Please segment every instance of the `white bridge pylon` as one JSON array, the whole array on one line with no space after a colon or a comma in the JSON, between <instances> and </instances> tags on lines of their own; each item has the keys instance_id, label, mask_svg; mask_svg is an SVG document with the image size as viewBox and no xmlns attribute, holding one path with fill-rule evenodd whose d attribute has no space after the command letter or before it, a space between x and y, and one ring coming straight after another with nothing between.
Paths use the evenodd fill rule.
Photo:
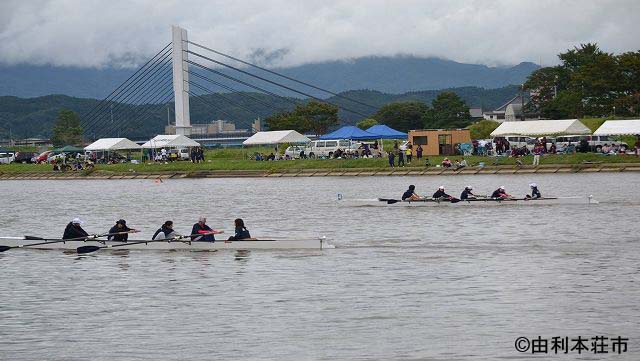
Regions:
<instances>
[{"instance_id":1,"label":"white bridge pylon","mask_svg":"<svg viewBox=\"0 0 640 361\"><path fill-rule=\"evenodd\" d=\"M172 26L172 53L173 75L173 81L175 112L175 128L176 134L190 136L191 130L189 100L189 79L187 58L188 56L186 52L188 48L187 41L187 30L177 26Z\"/></svg>"}]
</instances>

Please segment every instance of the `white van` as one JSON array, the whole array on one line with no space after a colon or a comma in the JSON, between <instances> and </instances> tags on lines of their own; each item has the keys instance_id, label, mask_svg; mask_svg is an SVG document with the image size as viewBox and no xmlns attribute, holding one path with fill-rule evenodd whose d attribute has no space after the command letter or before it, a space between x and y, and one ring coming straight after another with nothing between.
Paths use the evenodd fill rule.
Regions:
<instances>
[{"instance_id":1,"label":"white van","mask_svg":"<svg viewBox=\"0 0 640 361\"><path fill-rule=\"evenodd\" d=\"M568 136L560 136L555 139L555 143L558 150L562 150L566 148L570 143L575 146L579 146L580 141L584 139L588 141L591 151L601 152L602 146L606 144L610 145L616 145L620 147L625 151L628 149L628 144L624 142L615 140L614 137L606 136L597 136L575 135L570 135Z\"/></svg>"},{"instance_id":2,"label":"white van","mask_svg":"<svg viewBox=\"0 0 640 361\"><path fill-rule=\"evenodd\" d=\"M309 143L305 148L305 152L310 158L317 157L331 157L336 150L341 149L345 151L357 149L359 143L348 140L317 140Z\"/></svg>"},{"instance_id":3,"label":"white van","mask_svg":"<svg viewBox=\"0 0 640 361\"><path fill-rule=\"evenodd\" d=\"M517 148L521 148L525 146L531 151L534 147L536 142L536 138L523 136L508 135L504 136L496 137L493 140L493 149L496 149L496 145L495 141L499 138L505 138L509 143L510 148L515 146Z\"/></svg>"}]
</instances>

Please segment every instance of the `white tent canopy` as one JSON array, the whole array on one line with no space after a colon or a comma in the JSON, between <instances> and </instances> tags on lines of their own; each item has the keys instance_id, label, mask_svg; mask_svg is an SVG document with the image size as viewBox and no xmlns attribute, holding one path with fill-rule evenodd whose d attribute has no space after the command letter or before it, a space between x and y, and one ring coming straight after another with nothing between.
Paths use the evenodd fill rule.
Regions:
<instances>
[{"instance_id":1,"label":"white tent canopy","mask_svg":"<svg viewBox=\"0 0 640 361\"><path fill-rule=\"evenodd\" d=\"M141 148L154 149L169 147L174 147L178 148L182 147L196 147L201 145L199 143L183 135L157 135L157 136L143 144Z\"/></svg>"},{"instance_id":2,"label":"white tent canopy","mask_svg":"<svg viewBox=\"0 0 640 361\"><path fill-rule=\"evenodd\" d=\"M243 145L258 145L271 144L294 143L307 143L311 141L309 138L301 134L294 130L284 130L282 131L268 131L258 132L243 142Z\"/></svg>"},{"instance_id":3,"label":"white tent canopy","mask_svg":"<svg viewBox=\"0 0 640 361\"><path fill-rule=\"evenodd\" d=\"M491 134L492 137L509 135L532 136L561 135L574 135L591 134L591 130L577 119L567 119L563 120L547 120L525 121L511 121L501 123Z\"/></svg>"},{"instance_id":4,"label":"white tent canopy","mask_svg":"<svg viewBox=\"0 0 640 361\"><path fill-rule=\"evenodd\" d=\"M92 151L104 151L127 150L137 150L141 149L141 146L137 144L126 138L103 138L98 140L84 148L85 150Z\"/></svg>"},{"instance_id":5,"label":"white tent canopy","mask_svg":"<svg viewBox=\"0 0 640 361\"><path fill-rule=\"evenodd\" d=\"M636 119L632 120L612 120L606 121L592 134L597 136L616 135L640 135L640 119Z\"/></svg>"}]
</instances>

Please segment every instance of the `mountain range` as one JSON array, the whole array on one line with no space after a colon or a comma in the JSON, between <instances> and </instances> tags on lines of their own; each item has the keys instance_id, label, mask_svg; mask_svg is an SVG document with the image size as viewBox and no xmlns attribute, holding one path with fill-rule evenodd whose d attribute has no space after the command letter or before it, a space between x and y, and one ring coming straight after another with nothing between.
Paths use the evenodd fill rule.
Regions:
<instances>
[{"instance_id":1,"label":"mountain range","mask_svg":"<svg viewBox=\"0 0 640 361\"><path fill-rule=\"evenodd\" d=\"M393 57L366 57L343 61L334 61L308 64L292 67L272 69L283 74L335 92L340 92L358 89L372 90L390 94L400 94L408 92L470 86L485 88L498 88L510 85L523 83L529 74L540 67L536 64L525 62L509 67L491 67L484 65L459 63L454 61L436 58L421 58L410 56L397 56ZM23 97L35 97L58 94L76 97L102 99L134 73L134 69L105 68L101 69L24 65L0 66L0 95ZM222 69L221 72L258 84L269 90L282 91L275 87L229 69ZM220 82L246 90L250 90L226 79L217 77ZM309 89L305 89L312 95L325 98L328 94ZM300 97L299 94L289 93L285 91L278 94ZM258 70L246 69L261 75L269 75ZM277 82L291 83L278 78Z\"/></svg>"},{"instance_id":2,"label":"mountain range","mask_svg":"<svg viewBox=\"0 0 640 361\"><path fill-rule=\"evenodd\" d=\"M90 111L101 103L98 99L79 98L62 95L49 95L44 97L24 98L9 96L0 96L0 138L50 137L53 123L60 109L71 109L79 114L86 134L92 137L125 135L134 139L144 139L157 134L162 134L168 119L173 120L173 103L159 104L114 104L112 119L109 106L98 107L95 112ZM343 92L341 95L375 107L371 108L336 96L331 97L325 100L357 112L356 114L340 109L339 116L342 124L354 124L363 118L361 114L369 116L375 113L375 108L390 102L407 101L420 101L430 104L441 91L452 91L459 95L469 106L493 109L503 104L519 92L519 86L513 85L494 89L486 89L478 87L465 87L391 94L370 90L358 90ZM247 128L256 117L264 118L279 110L291 110L300 99L279 97L260 93L209 94L192 98L190 104L191 124L208 123L214 120L223 119L235 122L238 128Z\"/></svg>"}]
</instances>

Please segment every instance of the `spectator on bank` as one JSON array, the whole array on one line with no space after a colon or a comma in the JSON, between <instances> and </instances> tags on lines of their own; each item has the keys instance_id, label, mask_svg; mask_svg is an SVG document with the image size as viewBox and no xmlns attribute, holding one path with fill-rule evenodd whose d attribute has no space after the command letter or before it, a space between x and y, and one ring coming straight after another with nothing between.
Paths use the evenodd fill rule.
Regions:
<instances>
[{"instance_id":1,"label":"spectator on bank","mask_svg":"<svg viewBox=\"0 0 640 361\"><path fill-rule=\"evenodd\" d=\"M418 145L416 149L416 156L419 161L422 159L423 151L423 150L421 146L422 145Z\"/></svg>"},{"instance_id":2,"label":"spectator on bank","mask_svg":"<svg viewBox=\"0 0 640 361\"><path fill-rule=\"evenodd\" d=\"M408 147L407 148L405 152L406 154L407 164L410 164L412 160L412 149Z\"/></svg>"},{"instance_id":3,"label":"spectator on bank","mask_svg":"<svg viewBox=\"0 0 640 361\"><path fill-rule=\"evenodd\" d=\"M452 167L452 163L451 162L448 158L444 158L441 164L442 166L443 167L448 168Z\"/></svg>"},{"instance_id":4,"label":"spectator on bank","mask_svg":"<svg viewBox=\"0 0 640 361\"><path fill-rule=\"evenodd\" d=\"M588 140L585 138L584 138L580 140L579 144L579 148L580 152L584 153L589 152L590 148Z\"/></svg>"},{"instance_id":5,"label":"spectator on bank","mask_svg":"<svg viewBox=\"0 0 640 361\"><path fill-rule=\"evenodd\" d=\"M393 151L389 151L391 152L388 152L388 159L390 167L393 168L395 167L395 155Z\"/></svg>"},{"instance_id":6,"label":"spectator on bank","mask_svg":"<svg viewBox=\"0 0 640 361\"><path fill-rule=\"evenodd\" d=\"M549 150L548 153L551 154L555 154L557 153L557 149L555 143L552 143L550 147L549 146Z\"/></svg>"},{"instance_id":7,"label":"spectator on bank","mask_svg":"<svg viewBox=\"0 0 640 361\"><path fill-rule=\"evenodd\" d=\"M488 142L482 139L478 141L477 145L477 149L476 154L484 156L487 143Z\"/></svg>"},{"instance_id":8,"label":"spectator on bank","mask_svg":"<svg viewBox=\"0 0 640 361\"><path fill-rule=\"evenodd\" d=\"M456 160L455 165L455 170L458 170L463 168L467 166L468 165L466 160L463 158L459 160Z\"/></svg>"},{"instance_id":9,"label":"spectator on bank","mask_svg":"<svg viewBox=\"0 0 640 361\"><path fill-rule=\"evenodd\" d=\"M539 165L540 159L541 154L542 156L542 146L541 144L539 145L534 146L533 153L533 165Z\"/></svg>"},{"instance_id":10,"label":"spectator on bank","mask_svg":"<svg viewBox=\"0 0 640 361\"><path fill-rule=\"evenodd\" d=\"M637 139L637 140L634 146L635 146L635 151L637 156L640 156L640 135Z\"/></svg>"},{"instance_id":11,"label":"spectator on bank","mask_svg":"<svg viewBox=\"0 0 640 361\"><path fill-rule=\"evenodd\" d=\"M401 150L397 150L398 162L398 167L402 166L403 168L405 165L404 156L404 152Z\"/></svg>"}]
</instances>

